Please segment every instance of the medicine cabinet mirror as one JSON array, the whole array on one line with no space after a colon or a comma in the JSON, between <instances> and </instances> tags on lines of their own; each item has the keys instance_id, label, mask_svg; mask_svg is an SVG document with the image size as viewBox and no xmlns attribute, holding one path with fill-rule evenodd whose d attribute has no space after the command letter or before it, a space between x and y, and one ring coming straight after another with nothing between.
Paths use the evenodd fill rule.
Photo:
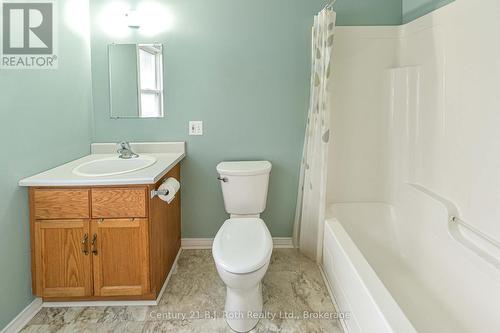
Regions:
<instances>
[{"instance_id":1,"label":"medicine cabinet mirror","mask_svg":"<svg viewBox=\"0 0 500 333\"><path fill-rule=\"evenodd\" d=\"M108 49L109 68L110 108L111 118L162 118L164 114L163 68L163 48L162 44L109 44Z\"/></svg>"}]
</instances>

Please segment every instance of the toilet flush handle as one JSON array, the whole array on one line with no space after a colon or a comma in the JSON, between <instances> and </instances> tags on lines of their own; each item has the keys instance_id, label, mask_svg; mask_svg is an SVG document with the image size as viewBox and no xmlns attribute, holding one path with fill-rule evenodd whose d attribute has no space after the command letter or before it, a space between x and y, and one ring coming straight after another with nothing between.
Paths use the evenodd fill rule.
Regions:
<instances>
[{"instance_id":1,"label":"toilet flush handle","mask_svg":"<svg viewBox=\"0 0 500 333\"><path fill-rule=\"evenodd\" d=\"M224 177L218 176L217 179L224 182L228 182L228 178L226 177Z\"/></svg>"}]
</instances>

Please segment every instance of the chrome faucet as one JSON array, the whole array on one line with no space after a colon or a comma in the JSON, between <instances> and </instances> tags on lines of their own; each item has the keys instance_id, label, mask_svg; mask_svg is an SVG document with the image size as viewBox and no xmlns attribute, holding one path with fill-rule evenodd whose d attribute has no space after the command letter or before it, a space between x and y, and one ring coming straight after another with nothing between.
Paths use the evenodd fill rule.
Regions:
<instances>
[{"instance_id":1,"label":"chrome faucet","mask_svg":"<svg viewBox=\"0 0 500 333\"><path fill-rule=\"evenodd\" d=\"M140 156L139 155L133 152L130 146L129 142L123 141L119 143L120 147L117 151L120 155L119 154L119 158L126 159L136 158Z\"/></svg>"}]
</instances>

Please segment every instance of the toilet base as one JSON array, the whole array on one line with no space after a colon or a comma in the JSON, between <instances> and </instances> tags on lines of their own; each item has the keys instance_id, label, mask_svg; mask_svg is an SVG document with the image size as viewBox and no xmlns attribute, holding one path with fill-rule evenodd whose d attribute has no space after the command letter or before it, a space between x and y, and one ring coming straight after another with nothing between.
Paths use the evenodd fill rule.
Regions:
<instances>
[{"instance_id":1,"label":"toilet base","mask_svg":"<svg viewBox=\"0 0 500 333\"><path fill-rule=\"evenodd\" d=\"M228 287L226 289L225 316L226 321L232 330L239 332L247 332L253 329L258 323L263 309L262 290L261 282L251 288L247 289L235 289Z\"/></svg>"}]
</instances>

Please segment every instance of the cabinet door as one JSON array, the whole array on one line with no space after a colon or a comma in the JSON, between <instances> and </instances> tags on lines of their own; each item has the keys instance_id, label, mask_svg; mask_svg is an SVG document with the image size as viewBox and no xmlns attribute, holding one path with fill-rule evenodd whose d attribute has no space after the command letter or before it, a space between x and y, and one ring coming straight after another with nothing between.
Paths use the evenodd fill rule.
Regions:
<instances>
[{"instance_id":1,"label":"cabinet door","mask_svg":"<svg viewBox=\"0 0 500 333\"><path fill-rule=\"evenodd\" d=\"M148 248L147 219L133 218L129 219L109 219L91 220L91 248L93 260L94 296L125 296L142 295L149 292L149 267Z\"/></svg>"},{"instance_id":2,"label":"cabinet door","mask_svg":"<svg viewBox=\"0 0 500 333\"><path fill-rule=\"evenodd\" d=\"M37 295L44 297L69 297L90 296L92 292L91 259L90 259L88 239L89 235L89 220L62 220L52 221L48 221L35 221L35 230L36 282Z\"/></svg>"}]
</instances>

